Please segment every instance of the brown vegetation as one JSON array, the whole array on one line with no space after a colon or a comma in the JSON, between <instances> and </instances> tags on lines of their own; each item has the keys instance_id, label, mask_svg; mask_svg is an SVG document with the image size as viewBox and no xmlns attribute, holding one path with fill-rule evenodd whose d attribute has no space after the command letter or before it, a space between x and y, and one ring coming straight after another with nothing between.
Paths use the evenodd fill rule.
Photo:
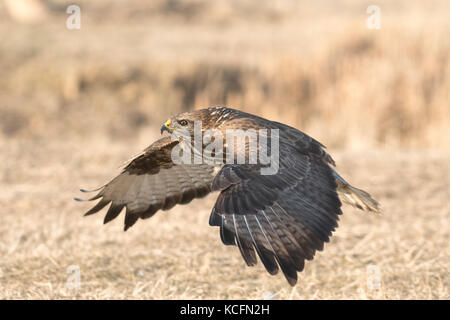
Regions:
<instances>
[{"instance_id":1,"label":"brown vegetation","mask_svg":"<svg viewBox=\"0 0 450 320\"><path fill-rule=\"evenodd\" d=\"M275 5L265 2L258 6L245 1L164 1L146 2L136 1L124 8L116 1L81 2L83 27L78 32L65 29L64 1L58 1L52 18L42 25L33 28L16 25L7 19L1 25L0 34L5 40L0 45L2 76L0 80L1 116L0 126L2 137L59 135L88 135L100 128L116 137L131 137L142 127L165 119L170 114L185 109L214 105L233 106L289 123L323 140L327 145L336 147L367 146L419 147L447 149L450 144L449 124L450 58L449 23L444 12L445 1L418 8L409 2L394 7L381 2L383 17L381 30L367 30L365 8L350 1L332 2L320 1L312 7L306 3L286 2ZM7 37L13 28L15 37Z\"/></svg>"},{"instance_id":2,"label":"brown vegetation","mask_svg":"<svg viewBox=\"0 0 450 320\"><path fill-rule=\"evenodd\" d=\"M0 298L260 298L270 291L281 298L449 298L449 230L450 72L449 1L376 1L382 11L381 30L366 29L366 5L354 0L282 1L184 0L132 1L80 0L82 30L67 30L65 9L72 1L48 1L48 18L39 25L23 25L11 20L0 2L0 139L2 223L0 229ZM87 206L72 202L78 187L95 187L105 182L122 162L151 143L159 135L158 128L172 113L212 105L227 105L287 123L306 132L328 146L337 161L340 172L357 186L369 191L382 203L385 213L379 217L362 214L348 207L330 244L305 269L296 288L289 289L281 276L269 277L261 266L246 269L237 249L222 246L217 231L206 224L215 196L159 214L123 233L120 221L102 227L100 217L81 218ZM68 265L81 266L82 290L70 293L65 286ZM366 267L377 264L382 276L381 290L368 291Z\"/></svg>"}]
</instances>

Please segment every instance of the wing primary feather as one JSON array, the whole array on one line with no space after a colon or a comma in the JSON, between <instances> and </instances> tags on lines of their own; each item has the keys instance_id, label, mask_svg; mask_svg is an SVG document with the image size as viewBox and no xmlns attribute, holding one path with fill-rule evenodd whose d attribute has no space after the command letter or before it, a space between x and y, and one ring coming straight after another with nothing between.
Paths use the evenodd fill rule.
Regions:
<instances>
[{"instance_id":1,"label":"wing primary feather","mask_svg":"<svg viewBox=\"0 0 450 320\"><path fill-rule=\"evenodd\" d=\"M103 196L103 190L94 196L88 199L88 201L92 201L100 198Z\"/></svg>"},{"instance_id":2,"label":"wing primary feather","mask_svg":"<svg viewBox=\"0 0 450 320\"><path fill-rule=\"evenodd\" d=\"M220 235L222 242L226 245L236 245L235 237L233 233L225 227L225 217L223 216L222 215L221 220Z\"/></svg>"},{"instance_id":3,"label":"wing primary feather","mask_svg":"<svg viewBox=\"0 0 450 320\"><path fill-rule=\"evenodd\" d=\"M285 235L288 237L296 248L296 250L301 257L302 262L300 264L302 270L304 266L304 259L312 259L314 255L314 249L312 249L307 245L314 247L314 245L305 236L301 231L300 227L296 224L294 218L288 215L284 217L282 217L275 211L273 207L271 207L272 212L273 212L280 222L282 224L285 226L286 230L284 230ZM303 242L299 239L298 240L294 234L300 235ZM278 203L274 203L281 209L282 209ZM302 271L301 269L297 271Z\"/></svg>"},{"instance_id":4,"label":"wing primary feather","mask_svg":"<svg viewBox=\"0 0 450 320\"><path fill-rule=\"evenodd\" d=\"M80 191L84 193L88 193L98 191L104 187L105 186L101 186L101 187L94 189L90 190L84 189L80 189Z\"/></svg>"},{"instance_id":5,"label":"wing primary feather","mask_svg":"<svg viewBox=\"0 0 450 320\"><path fill-rule=\"evenodd\" d=\"M123 204L116 204L113 202L107 212L105 216L104 221L103 223L105 224L112 220L118 216L122 210L124 206Z\"/></svg>"},{"instance_id":6,"label":"wing primary feather","mask_svg":"<svg viewBox=\"0 0 450 320\"><path fill-rule=\"evenodd\" d=\"M288 227L282 218L275 211L271 206L270 208L280 224L284 228L278 229L283 233L284 237L283 236L284 241L279 237L281 242L285 249L289 254L292 260L295 264L297 271L302 271L304 268L304 264L305 254L303 248L299 244L297 240L291 233ZM270 219L267 215L266 219Z\"/></svg>"},{"instance_id":7,"label":"wing primary feather","mask_svg":"<svg viewBox=\"0 0 450 320\"><path fill-rule=\"evenodd\" d=\"M84 214L85 216L93 214L99 211L105 207L111 200L108 200L104 198L102 198L96 205Z\"/></svg>"},{"instance_id":8,"label":"wing primary feather","mask_svg":"<svg viewBox=\"0 0 450 320\"><path fill-rule=\"evenodd\" d=\"M257 253L266 269L271 275L274 275L278 273L278 267L274 259L273 253L265 249L260 247L257 241L256 241L251 228L249 224L245 215L244 214L243 218L246 225L249 231L252 241ZM257 219L255 214L253 217Z\"/></svg>"},{"instance_id":9,"label":"wing primary feather","mask_svg":"<svg viewBox=\"0 0 450 320\"><path fill-rule=\"evenodd\" d=\"M259 227L263 234L267 242L270 246L273 253L278 262L279 262L279 260L278 256L271 243L269 239L257 216L255 214L255 218L257 222Z\"/></svg>"},{"instance_id":10,"label":"wing primary feather","mask_svg":"<svg viewBox=\"0 0 450 320\"><path fill-rule=\"evenodd\" d=\"M302 222L302 231L307 233L308 237L306 238L312 247L313 248L319 251L323 250L324 244L324 242L319 239L311 230L305 227ZM296 218L289 215L286 211L281 205L277 203L278 207L285 212L285 214L293 219L298 223L296 224L301 223ZM314 253L309 257L307 257L308 260L312 260L314 255Z\"/></svg>"},{"instance_id":11,"label":"wing primary feather","mask_svg":"<svg viewBox=\"0 0 450 320\"><path fill-rule=\"evenodd\" d=\"M124 224L124 231L127 231L130 227L134 225L139 218L139 215L134 213L130 212L127 211L125 215Z\"/></svg>"},{"instance_id":12,"label":"wing primary feather","mask_svg":"<svg viewBox=\"0 0 450 320\"><path fill-rule=\"evenodd\" d=\"M221 226L222 220L220 215L216 214L214 208L213 209L210 215L209 224L211 226Z\"/></svg>"},{"instance_id":13,"label":"wing primary feather","mask_svg":"<svg viewBox=\"0 0 450 320\"><path fill-rule=\"evenodd\" d=\"M160 203L156 203L151 205L145 210L145 211L140 214L140 217L143 219L147 219L151 217L160 209L161 209Z\"/></svg>"},{"instance_id":14,"label":"wing primary feather","mask_svg":"<svg viewBox=\"0 0 450 320\"><path fill-rule=\"evenodd\" d=\"M261 210L267 222L272 229L273 232L277 237L286 252L287 256L287 260L282 257L274 250L274 253L277 260L286 279L291 286L295 285L297 281L297 273L296 269L292 267L294 264L287 251L284 247L282 242L279 238L278 235L274 229L272 225L268 219L266 214L264 210ZM273 245L272 248L273 250Z\"/></svg>"},{"instance_id":15,"label":"wing primary feather","mask_svg":"<svg viewBox=\"0 0 450 320\"><path fill-rule=\"evenodd\" d=\"M253 249L251 245L242 237L240 235L236 221L235 214L233 214L233 222L235 230L235 233L239 249L240 249L241 254L245 261L248 266L252 266L256 264L256 257Z\"/></svg>"}]
</instances>

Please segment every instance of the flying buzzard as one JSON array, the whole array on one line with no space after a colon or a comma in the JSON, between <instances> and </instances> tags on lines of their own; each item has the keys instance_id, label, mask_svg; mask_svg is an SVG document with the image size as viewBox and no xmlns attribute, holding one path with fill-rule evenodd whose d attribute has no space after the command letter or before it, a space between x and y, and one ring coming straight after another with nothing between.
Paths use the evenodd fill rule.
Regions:
<instances>
[{"instance_id":1,"label":"flying buzzard","mask_svg":"<svg viewBox=\"0 0 450 320\"><path fill-rule=\"evenodd\" d=\"M173 134L183 130L193 137L195 123L202 123L202 132L213 129L224 134L229 129L254 130L265 129L278 131L278 148L266 148L278 153L277 171L272 174L261 174L261 164L237 163L175 162L173 149L187 141L186 136L166 136L156 141L126 165L120 175L99 189L99 193L88 200L101 200L84 215L94 214L111 203L104 219L104 224L115 218L126 208L124 223L125 231L140 219L150 218L159 210L168 210L177 204L186 204L195 198L201 198L214 191L219 192L209 220L209 225L220 227L220 238L225 245L237 245L247 265L252 266L256 264L258 256L269 273L274 276L280 267L291 287L297 283L297 272L303 271L305 259L312 260L316 250L321 250L336 228L341 210L341 200L363 210L379 212L379 205L368 193L349 185L334 169L335 163L322 144L295 128L237 110L224 107L214 107L180 114L169 119L161 128L161 132L166 131ZM249 153L249 138L242 149L235 148L234 153ZM231 143L224 138L224 146L228 147Z\"/></svg>"}]
</instances>

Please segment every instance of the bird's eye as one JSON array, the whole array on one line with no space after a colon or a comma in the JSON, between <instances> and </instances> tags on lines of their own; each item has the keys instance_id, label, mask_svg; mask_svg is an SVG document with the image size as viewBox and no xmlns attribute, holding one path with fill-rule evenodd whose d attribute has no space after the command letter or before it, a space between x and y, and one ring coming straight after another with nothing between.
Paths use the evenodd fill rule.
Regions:
<instances>
[{"instance_id":1,"label":"bird's eye","mask_svg":"<svg viewBox=\"0 0 450 320\"><path fill-rule=\"evenodd\" d=\"M187 120L179 120L178 123L182 126L186 126L188 124Z\"/></svg>"}]
</instances>

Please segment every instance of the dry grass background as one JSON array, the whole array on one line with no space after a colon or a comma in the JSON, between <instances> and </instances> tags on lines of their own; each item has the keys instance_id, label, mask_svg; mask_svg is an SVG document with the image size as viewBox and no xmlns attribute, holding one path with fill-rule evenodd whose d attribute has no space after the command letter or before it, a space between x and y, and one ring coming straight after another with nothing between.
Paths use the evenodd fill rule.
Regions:
<instances>
[{"instance_id":1,"label":"dry grass background","mask_svg":"<svg viewBox=\"0 0 450 320\"><path fill-rule=\"evenodd\" d=\"M382 11L381 30L368 30L365 25L367 3L354 0L326 1L237 1L233 0L127 1L83 1L77 1L82 10L82 30L69 31L65 27L67 1L48 1L49 13L43 22L29 25L16 23L7 16L4 5L0 2L0 199L2 209L0 231L0 298L132 298L167 299L182 298L260 298L272 292L276 299L364 299L449 299L450 232L449 228L450 170L450 53L449 1L376 1ZM281 275L270 277L261 265L247 269L236 248L222 246L217 230L208 226L207 220L215 195L159 214L124 233L120 220L103 227L101 216L80 217L89 206L73 202L78 187L97 187L118 172L117 166L157 138L159 125L170 115L183 110L219 104L235 107L293 125L325 143L337 161L339 171L353 183L371 192L383 204L384 216L371 216L346 207L340 226L325 250L306 266L295 289L290 288ZM69 265L81 266L81 290L71 291L66 288ZM380 290L368 290L366 268L371 264L380 268L382 282Z\"/></svg>"}]
</instances>

